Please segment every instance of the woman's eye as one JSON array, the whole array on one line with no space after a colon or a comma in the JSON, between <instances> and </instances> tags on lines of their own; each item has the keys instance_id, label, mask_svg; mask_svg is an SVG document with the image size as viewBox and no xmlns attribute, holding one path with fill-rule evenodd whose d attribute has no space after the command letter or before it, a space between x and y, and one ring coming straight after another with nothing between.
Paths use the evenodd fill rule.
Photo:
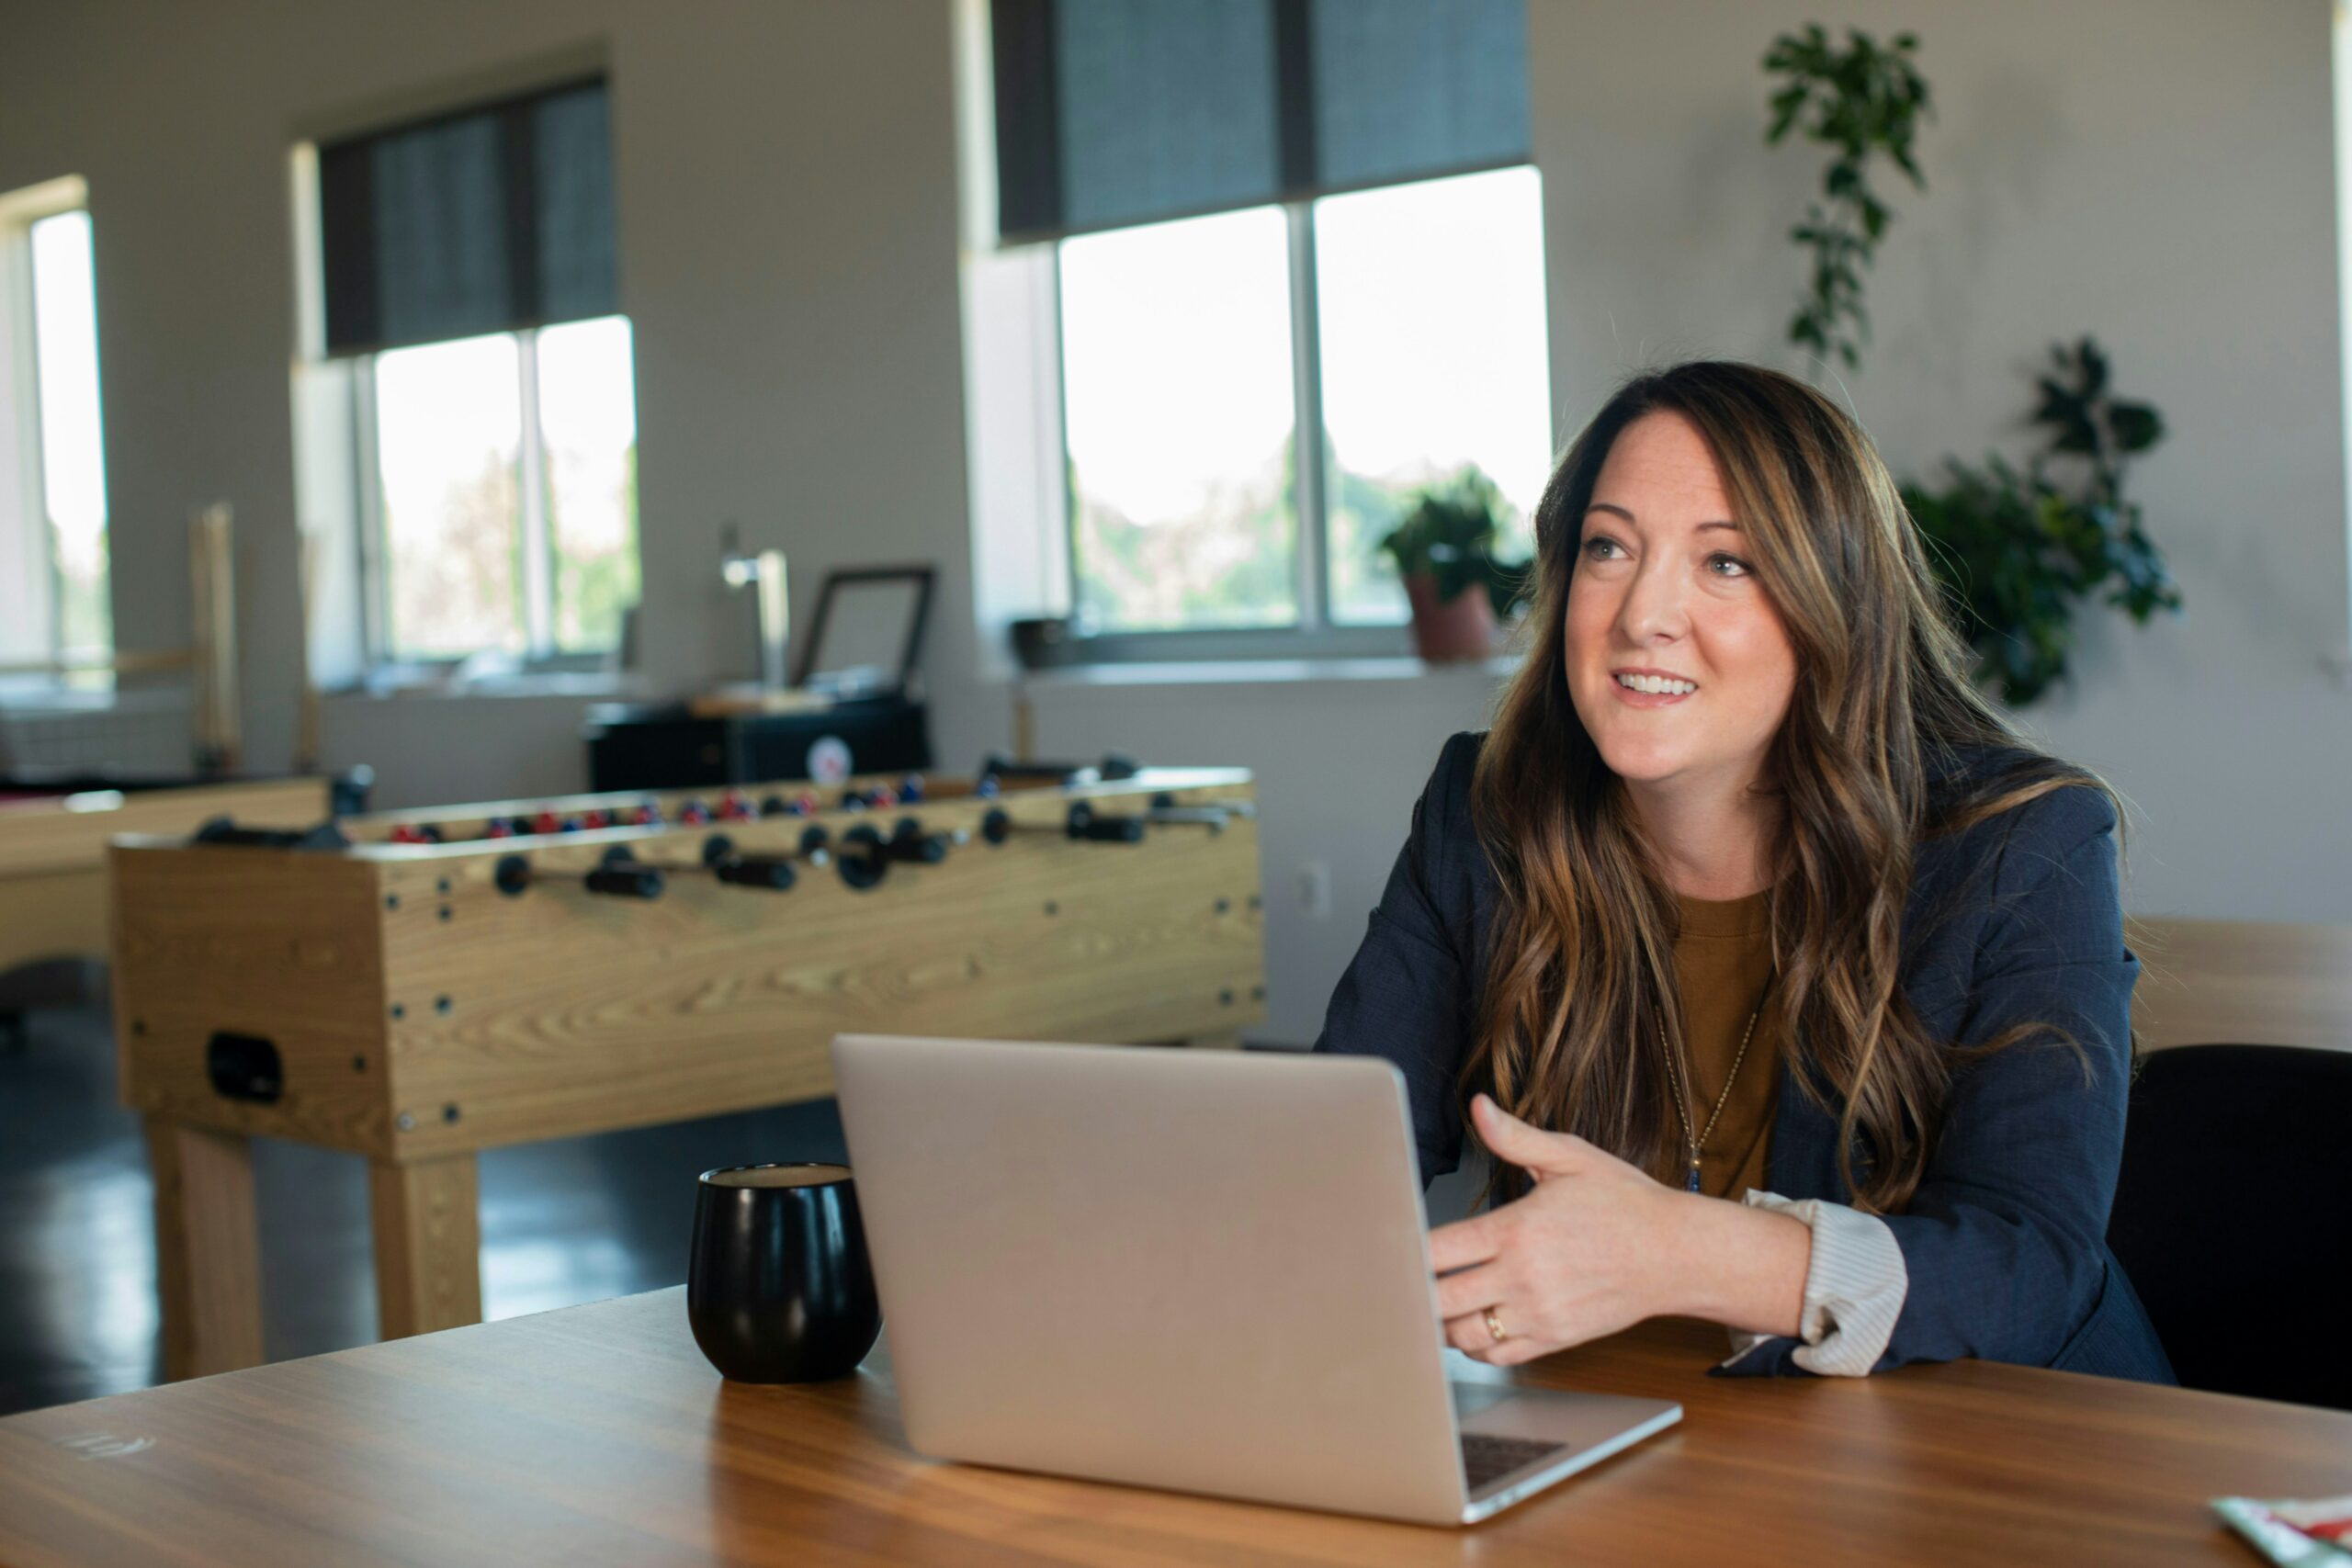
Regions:
<instances>
[{"instance_id":1,"label":"woman's eye","mask_svg":"<svg viewBox=\"0 0 2352 1568\"><path fill-rule=\"evenodd\" d=\"M1596 559L1606 558L1600 552L1618 548L1617 541L1602 536L1589 538L1584 542L1583 552L1588 558Z\"/></svg>"},{"instance_id":2,"label":"woman's eye","mask_svg":"<svg viewBox=\"0 0 2352 1568\"><path fill-rule=\"evenodd\" d=\"M1746 576L1751 570L1747 562L1726 553L1718 552L1708 558L1711 570L1728 565L1732 570L1727 572L1718 570L1718 575L1730 576Z\"/></svg>"}]
</instances>

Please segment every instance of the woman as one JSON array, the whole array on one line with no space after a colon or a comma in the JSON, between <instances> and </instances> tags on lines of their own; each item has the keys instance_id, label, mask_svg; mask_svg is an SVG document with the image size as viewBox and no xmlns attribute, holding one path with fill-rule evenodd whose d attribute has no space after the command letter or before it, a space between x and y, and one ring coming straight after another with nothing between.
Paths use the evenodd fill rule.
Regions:
<instances>
[{"instance_id":1,"label":"woman","mask_svg":"<svg viewBox=\"0 0 2352 1568\"><path fill-rule=\"evenodd\" d=\"M2027 747L1970 683L1968 649L1943 618L1917 535L1868 438L1833 403L1799 381L1758 367L1700 361L1634 378L1610 401L1562 459L1539 506L1532 648L1488 733L1447 743L1364 942L1333 997L1319 1050L1387 1055L1407 1074L1424 1179L1458 1164L1464 1119L1496 1162L1487 1211L1430 1235L1449 1340L1488 1362L1515 1363L1665 1314L1710 1317L1734 1330L1729 1371L1861 1374L1906 1361L1970 1356L2170 1382L2165 1353L2103 1237L2121 1149L2135 960L2120 935L2113 795L2096 777Z\"/></svg>"}]
</instances>

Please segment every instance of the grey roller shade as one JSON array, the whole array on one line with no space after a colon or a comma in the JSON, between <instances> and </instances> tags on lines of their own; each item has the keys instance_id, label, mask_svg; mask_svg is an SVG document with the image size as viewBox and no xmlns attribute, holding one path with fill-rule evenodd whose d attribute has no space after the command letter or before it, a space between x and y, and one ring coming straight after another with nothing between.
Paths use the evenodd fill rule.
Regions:
<instances>
[{"instance_id":1,"label":"grey roller shade","mask_svg":"<svg viewBox=\"0 0 2352 1568\"><path fill-rule=\"evenodd\" d=\"M1000 233L1008 241L1045 238L1524 162L1528 155L1523 0L992 0Z\"/></svg>"},{"instance_id":2,"label":"grey roller shade","mask_svg":"<svg viewBox=\"0 0 2352 1568\"><path fill-rule=\"evenodd\" d=\"M1310 25L1317 184L1329 188L1367 186L1527 160L1529 145L1523 0L1313 0Z\"/></svg>"},{"instance_id":3,"label":"grey roller shade","mask_svg":"<svg viewBox=\"0 0 2352 1568\"><path fill-rule=\"evenodd\" d=\"M326 144L319 150L328 353L343 355L609 314L619 309L606 89L603 81L577 83Z\"/></svg>"}]
</instances>

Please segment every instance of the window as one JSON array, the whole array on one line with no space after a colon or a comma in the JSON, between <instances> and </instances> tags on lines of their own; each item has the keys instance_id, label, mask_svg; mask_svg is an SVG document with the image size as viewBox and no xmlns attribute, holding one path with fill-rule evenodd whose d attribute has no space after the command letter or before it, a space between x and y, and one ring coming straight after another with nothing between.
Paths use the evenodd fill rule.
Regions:
<instances>
[{"instance_id":1,"label":"window","mask_svg":"<svg viewBox=\"0 0 2352 1568\"><path fill-rule=\"evenodd\" d=\"M320 390L348 401L358 577L372 662L431 662L496 653L540 664L612 650L639 590L631 323L620 313L605 85L599 74L297 150L297 203L313 243L315 296L306 306Z\"/></svg>"},{"instance_id":2,"label":"window","mask_svg":"<svg viewBox=\"0 0 2352 1568\"><path fill-rule=\"evenodd\" d=\"M1035 573L1040 597L1058 576L1096 656L1393 649L1407 612L1402 589L1378 546L1420 489L1476 464L1522 513L1532 510L1552 457L1539 180L1530 163L1523 0L1231 0L1182 6L1144 0L989 0L988 36L995 241L1008 254L1036 242L1044 300L993 282L986 292L1057 334L1028 361L990 349L988 379L1046 412L1038 445L1061 449L1061 472L1028 481L984 460L974 470L990 498L1038 491L1067 501L1067 570ZM981 533L997 536L1001 502L975 503ZM1010 569L997 598L1018 592Z\"/></svg>"},{"instance_id":3,"label":"window","mask_svg":"<svg viewBox=\"0 0 2352 1568\"><path fill-rule=\"evenodd\" d=\"M1476 464L1518 510L1517 536L1499 543L1507 558L1532 548L1528 522L1549 469L1551 438L1538 176L1522 166L1070 238L1058 243L1064 434L1069 468L1072 579L1080 620L1107 633L1288 628L1326 633L1402 624L1403 591L1378 544L1420 487ZM1320 427L1319 461L1302 472L1296 433Z\"/></svg>"},{"instance_id":4,"label":"window","mask_svg":"<svg viewBox=\"0 0 2352 1568\"><path fill-rule=\"evenodd\" d=\"M107 508L100 405L91 222L80 180L66 180L0 199L0 548L7 570L0 573L0 670L99 686L110 683L112 646Z\"/></svg>"},{"instance_id":5,"label":"window","mask_svg":"<svg viewBox=\"0 0 2352 1568\"><path fill-rule=\"evenodd\" d=\"M536 660L608 649L617 643L621 613L638 598L634 405L629 326L625 317L608 318L388 351L373 355L360 377L372 452L371 584L382 656L403 662L458 659L492 649Z\"/></svg>"},{"instance_id":6,"label":"window","mask_svg":"<svg viewBox=\"0 0 2352 1568\"><path fill-rule=\"evenodd\" d=\"M1284 214L1261 209L1066 241L1060 256L1066 448L1069 455L1074 576L1080 611L1107 631L1285 625L1296 620L1294 375Z\"/></svg>"},{"instance_id":7,"label":"window","mask_svg":"<svg viewBox=\"0 0 2352 1568\"><path fill-rule=\"evenodd\" d=\"M1552 448L1540 186L1534 169L1521 168L1329 197L1317 204L1314 217L1321 407L1325 432L1323 500L1328 539L1329 618L1339 624L1396 624L1408 618L1402 587L1378 540L1399 521L1415 490L1473 464L1489 475L1516 513L1514 533L1496 542L1500 556L1517 559L1532 553L1532 513L1549 474Z\"/></svg>"}]
</instances>

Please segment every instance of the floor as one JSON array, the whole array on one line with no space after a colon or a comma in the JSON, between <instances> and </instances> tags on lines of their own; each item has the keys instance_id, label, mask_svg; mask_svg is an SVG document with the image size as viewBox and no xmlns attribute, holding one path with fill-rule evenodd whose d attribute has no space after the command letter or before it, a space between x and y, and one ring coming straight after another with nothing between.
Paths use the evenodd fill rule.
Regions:
<instances>
[{"instance_id":1,"label":"floor","mask_svg":"<svg viewBox=\"0 0 2352 1568\"><path fill-rule=\"evenodd\" d=\"M0 1415L148 1386L161 1380L150 1180L138 1120L117 1102L111 1026L103 1007L52 1007L30 1010L22 1052L0 1035ZM504 1318L683 1282L696 1173L716 1166L773 1160L842 1160L841 1124L830 1102L485 1153L480 1160L485 1315ZM265 1140L255 1143L266 1355L273 1359L344 1348L376 1337L365 1166L357 1157Z\"/></svg>"}]
</instances>

